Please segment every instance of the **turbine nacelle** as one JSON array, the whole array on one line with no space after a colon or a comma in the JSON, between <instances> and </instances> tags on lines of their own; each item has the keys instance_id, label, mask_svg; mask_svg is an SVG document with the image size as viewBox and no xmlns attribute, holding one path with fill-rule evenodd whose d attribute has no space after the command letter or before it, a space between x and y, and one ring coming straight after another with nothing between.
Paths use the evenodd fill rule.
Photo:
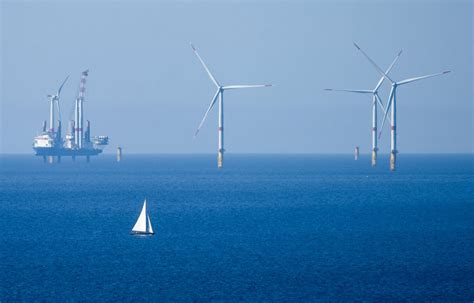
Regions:
<instances>
[{"instance_id":1,"label":"turbine nacelle","mask_svg":"<svg viewBox=\"0 0 474 303\"><path fill-rule=\"evenodd\" d=\"M53 95L49 94L46 96L53 101L57 101L55 100L59 99L59 95L55 94L57 95Z\"/></svg>"}]
</instances>

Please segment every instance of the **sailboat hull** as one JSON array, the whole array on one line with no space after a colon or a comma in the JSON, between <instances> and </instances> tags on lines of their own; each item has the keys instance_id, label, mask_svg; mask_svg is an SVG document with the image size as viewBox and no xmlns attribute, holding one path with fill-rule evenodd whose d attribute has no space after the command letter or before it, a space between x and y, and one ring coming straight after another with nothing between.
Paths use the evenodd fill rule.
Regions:
<instances>
[{"instance_id":1,"label":"sailboat hull","mask_svg":"<svg viewBox=\"0 0 474 303\"><path fill-rule=\"evenodd\" d=\"M155 234L153 231L153 233L149 232L133 231L129 234L136 235L149 235L151 236Z\"/></svg>"}]
</instances>

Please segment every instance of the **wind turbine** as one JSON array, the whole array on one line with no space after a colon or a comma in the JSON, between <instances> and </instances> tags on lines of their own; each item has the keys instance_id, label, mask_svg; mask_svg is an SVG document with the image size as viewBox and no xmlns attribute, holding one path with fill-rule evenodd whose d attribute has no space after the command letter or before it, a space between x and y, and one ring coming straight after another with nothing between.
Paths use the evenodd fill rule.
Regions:
<instances>
[{"instance_id":1,"label":"wind turbine","mask_svg":"<svg viewBox=\"0 0 474 303\"><path fill-rule=\"evenodd\" d=\"M56 94L53 95L49 94L47 96L50 100L50 132L52 133L56 132L54 130L54 104L56 103L57 108L58 112L59 121L61 121L61 114L59 102L60 98L60 94L62 89L69 77L69 74L64 80L60 86Z\"/></svg>"},{"instance_id":2,"label":"wind turbine","mask_svg":"<svg viewBox=\"0 0 474 303\"><path fill-rule=\"evenodd\" d=\"M365 90L343 89L324 89L330 91L337 91L354 93L367 94L372 94L372 154L372 166L376 166L377 161L377 157L378 145L376 131L377 133L377 103L380 105L384 113L385 113L384 107L378 94L378 90L382 84L384 80L384 76L382 76L373 90ZM402 52L401 50L394 59L390 66L386 70L385 74L389 74L394 65L397 62Z\"/></svg>"},{"instance_id":3,"label":"wind turbine","mask_svg":"<svg viewBox=\"0 0 474 303\"><path fill-rule=\"evenodd\" d=\"M214 84L218 88L215 94L211 100L210 104L194 135L195 138L198 134L208 114L211 110L218 99L218 155L217 162L218 168L221 168L223 164L224 146L224 110L223 105L224 107L223 99L224 91L233 89L250 88L271 87L271 84L255 85L228 85L224 86L220 84L212 74L198 53L196 49L192 43L191 46L193 50L199 60L206 71L209 77Z\"/></svg>"},{"instance_id":4,"label":"wind turbine","mask_svg":"<svg viewBox=\"0 0 474 303\"><path fill-rule=\"evenodd\" d=\"M396 167L396 155L398 152L396 146L396 92L398 86L429 78L449 73L451 71L445 71L438 73L422 76L410 78L396 82L389 77L356 43L354 43L355 47L360 51L375 68L380 74L392 84L392 86L388 100L387 107L382 124L382 129L386 120L388 112L391 107L391 143L390 166L390 170L395 171ZM379 138L381 134L381 130L379 136Z\"/></svg>"}]
</instances>

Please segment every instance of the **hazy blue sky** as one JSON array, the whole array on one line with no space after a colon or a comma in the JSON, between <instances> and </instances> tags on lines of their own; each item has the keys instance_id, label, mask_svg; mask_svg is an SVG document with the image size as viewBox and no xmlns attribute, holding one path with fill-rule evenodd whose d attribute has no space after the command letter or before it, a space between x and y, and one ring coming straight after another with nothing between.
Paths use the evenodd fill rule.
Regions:
<instances>
[{"instance_id":1,"label":"hazy blue sky","mask_svg":"<svg viewBox=\"0 0 474 303\"><path fill-rule=\"evenodd\" d=\"M380 77L351 43L355 40L385 69L400 49L404 51L392 74L395 80L451 69L452 74L407 85L398 89L398 146L401 153L426 152L473 152L473 6L471 1L290 1L284 2L239 1L224 3L220 1L199 2L93 1L3 1L1 8L1 153L32 153L32 142L49 110L46 94L54 92L67 73L72 75L62 94L63 118L68 118L76 94L81 70L90 69L86 93L85 118L92 121L92 135L110 135L109 153L121 144L127 153L214 153L217 149L217 111L213 111L197 139L192 138L215 90L188 44L192 41L219 81L224 84L273 83L273 88L226 92L225 114L226 148L227 152L272 153L351 153L355 145L361 145L361 152L370 152L371 103L370 96L325 92L325 87L371 89ZM388 153L389 133L387 127L381 142L381 152ZM386 82L381 93L385 102L390 87Z\"/></svg>"}]
</instances>

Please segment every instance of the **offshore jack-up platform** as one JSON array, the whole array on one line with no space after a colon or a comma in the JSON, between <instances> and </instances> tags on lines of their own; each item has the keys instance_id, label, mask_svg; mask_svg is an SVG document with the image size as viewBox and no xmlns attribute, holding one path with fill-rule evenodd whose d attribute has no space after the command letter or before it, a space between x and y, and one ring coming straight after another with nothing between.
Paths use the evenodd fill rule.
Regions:
<instances>
[{"instance_id":1,"label":"offshore jack-up platform","mask_svg":"<svg viewBox=\"0 0 474 303\"><path fill-rule=\"evenodd\" d=\"M71 156L74 162L77 156L85 156L88 163L90 160L90 156L94 156L102 153L102 149L108 144L108 136L96 136L91 138L90 127L90 121L87 120L85 129L83 125L83 103L84 101L86 80L89 70L82 72L81 77L78 96L75 101L74 113L75 117L69 124L69 130L64 139L62 137L61 130L62 132L60 105L59 101L61 91L69 76L63 82L55 95L48 95L50 102L50 106L49 129L47 129L47 122L44 121L41 134L37 135L34 139L33 148L36 152L36 156L42 156L45 162L53 163L56 156L59 163L62 156ZM55 104L58 114L57 126L55 129Z\"/></svg>"}]
</instances>

